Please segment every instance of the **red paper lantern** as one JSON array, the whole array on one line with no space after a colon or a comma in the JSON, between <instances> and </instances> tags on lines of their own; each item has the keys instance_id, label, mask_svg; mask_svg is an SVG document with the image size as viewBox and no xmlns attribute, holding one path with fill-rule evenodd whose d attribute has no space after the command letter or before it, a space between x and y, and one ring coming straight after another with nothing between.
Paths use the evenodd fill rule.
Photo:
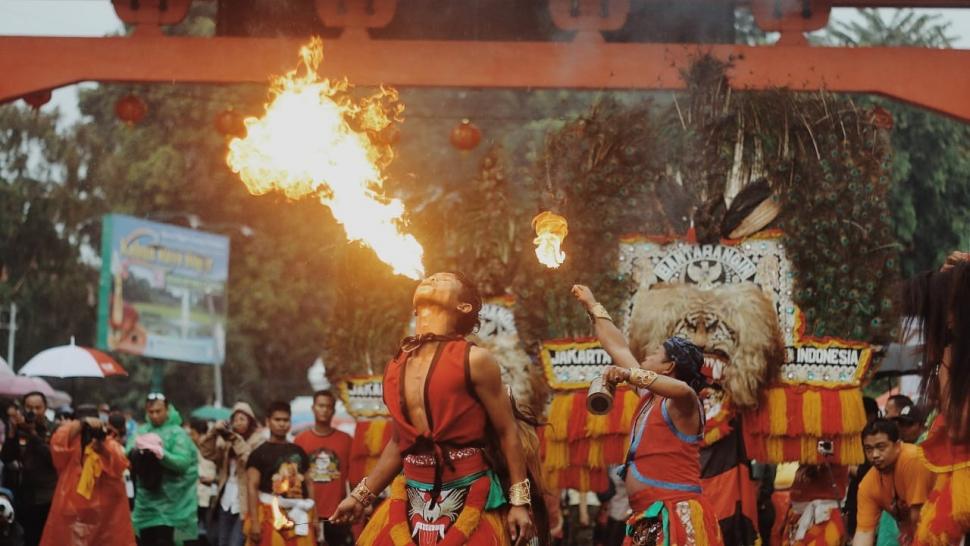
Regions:
<instances>
[{"instance_id":1,"label":"red paper lantern","mask_svg":"<svg viewBox=\"0 0 970 546\"><path fill-rule=\"evenodd\" d=\"M148 108L142 100L133 94L128 94L117 102L115 106L115 110L117 117L129 125L133 125L138 123L144 118L148 111Z\"/></svg>"},{"instance_id":2,"label":"red paper lantern","mask_svg":"<svg viewBox=\"0 0 970 546\"><path fill-rule=\"evenodd\" d=\"M243 116L231 107L215 115L214 122L215 128L221 134L227 137L236 137L243 138L246 134L246 129Z\"/></svg>"},{"instance_id":3,"label":"red paper lantern","mask_svg":"<svg viewBox=\"0 0 970 546\"><path fill-rule=\"evenodd\" d=\"M475 125L471 123L469 119L464 119L451 131L450 140L453 146L458 149L464 151L468 151L474 149L479 143L481 139L481 131Z\"/></svg>"},{"instance_id":4,"label":"red paper lantern","mask_svg":"<svg viewBox=\"0 0 970 546\"><path fill-rule=\"evenodd\" d=\"M23 96L22 98L34 111L38 111L42 106L50 101L53 93L49 89L47 90L37 91Z\"/></svg>"}]
</instances>

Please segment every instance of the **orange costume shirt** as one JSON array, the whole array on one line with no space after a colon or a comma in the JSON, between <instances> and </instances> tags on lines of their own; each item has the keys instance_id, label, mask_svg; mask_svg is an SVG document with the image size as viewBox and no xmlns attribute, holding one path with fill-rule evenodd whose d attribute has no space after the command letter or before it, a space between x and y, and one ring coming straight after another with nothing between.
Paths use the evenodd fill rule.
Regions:
<instances>
[{"instance_id":1,"label":"orange costume shirt","mask_svg":"<svg viewBox=\"0 0 970 546\"><path fill-rule=\"evenodd\" d=\"M40 544L42 546L135 546L135 539L123 475L128 466L128 461L120 444L109 438L103 441L104 453L95 455L100 459L99 470L88 474L94 477L93 485L88 490L91 498L86 498L78 492L84 465L80 433L70 438L70 426L61 426L53 435L50 442L52 459L59 476L49 515ZM92 457L90 449L84 457Z\"/></svg>"},{"instance_id":2,"label":"orange costume shirt","mask_svg":"<svg viewBox=\"0 0 970 546\"><path fill-rule=\"evenodd\" d=\"M347 492L349 462L352 439L350 435L335 429L328 436L321 435L311 429L301 433L294 439L294 443L301 447L307 454L310 460L309 476L312 481L312 492L319 517L326 519L334 512L341 499L345 497Z\"/></svg>"},{"instance_id":3,"label":"orange costume shirt","mask_svg":"<svg viewBox=\"0 0 970 546\"><path fill-rule=\"evenodd\" d=\"M910 507L925 504L933 484L933 476L920 459L917 446L905 443L901 446L901 452L890 474L884 474L875 468L870 469L860 484L858 491L857 532L870 532L875 530L878 524L881 511L888 511L901 525L901 529L909 527Z\"/></svg>"}]
</instances>

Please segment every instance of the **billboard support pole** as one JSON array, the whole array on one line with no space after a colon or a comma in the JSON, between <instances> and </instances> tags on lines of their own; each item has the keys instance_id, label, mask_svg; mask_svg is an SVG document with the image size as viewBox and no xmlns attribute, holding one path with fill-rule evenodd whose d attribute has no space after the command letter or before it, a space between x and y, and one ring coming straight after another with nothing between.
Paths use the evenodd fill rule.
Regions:
<instances>
[{"instance_id":1,"label":"billboard support pole","mask_svg":"<svg viewBox=\"0 0 970 546\"><path fill-rule=\"evenodd\" d=\"M12 301L10 305L9 318L7 325L8 333L7 356L7 363L13 371L15 364L14 357L15 341L17 326L16 320L17 312L17 304Z\"/></svg>"},{"instance_id":2,"label":"billboard support pole","mask_svg":"<svg viewBox=\"0 0 970 546\"><path fill-rule=\"evenodd\" d=\"M213 405L218 408L223 407L223 395L222 374L221 372L222 364L219 360L213 365L214 371L214 401Z\"/></svg>"},{"instance_id":3,"label":"billboard support pole","mask_svg":"<svg viewBox=\"0 0 970 546\"><path fill-rule=\"evenodd\" d=\"M165 361L156 359L152 364L152 373L151 375L149 392L153 392L162 393L164 385L164 375Z\"/></svg>"}]
</instances>

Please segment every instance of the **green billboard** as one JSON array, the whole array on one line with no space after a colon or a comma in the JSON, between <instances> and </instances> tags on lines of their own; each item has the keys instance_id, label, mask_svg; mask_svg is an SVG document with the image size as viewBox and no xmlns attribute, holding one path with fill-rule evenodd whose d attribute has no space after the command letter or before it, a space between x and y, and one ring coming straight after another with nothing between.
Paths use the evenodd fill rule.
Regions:
<instances>
[{"instance_id":1,"label":"green billboard","mask_svg":"<svg viewBox=\"0 0 970 546\"><path fill-rule=\"evenodd\" d=\"M99 297L97 345L102 349L176 361L201 364L219 364L224 361L227 306L226 290L229 259L229 239L225 236L140 219L120 214L109 214L103 218L102 257Z\"/></svg>"}]
</instances>

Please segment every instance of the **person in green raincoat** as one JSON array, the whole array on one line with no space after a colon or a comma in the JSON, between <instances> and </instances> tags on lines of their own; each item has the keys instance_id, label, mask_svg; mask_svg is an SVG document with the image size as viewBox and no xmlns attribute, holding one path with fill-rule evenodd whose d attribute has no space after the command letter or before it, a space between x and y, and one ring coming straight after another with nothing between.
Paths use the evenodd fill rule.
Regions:
<instances>
[{"instance_id":1,"label":"person in green raincoat","mask_svg":"<svg viewBox=\"0 0 970 546\"><path fill-rule=\"evenodd\" d=\"M141 546L171 546L195 539L198 533L196 484L198 476L198 463L196 447L187 433L182 427L182 418L176 409L170 406L163 394L151 392L146 399L146 412L147 420L128 441L127 450L132 466L136 486L135 505L132 514L133 525Z\"/></svg>"}]
</instances>

